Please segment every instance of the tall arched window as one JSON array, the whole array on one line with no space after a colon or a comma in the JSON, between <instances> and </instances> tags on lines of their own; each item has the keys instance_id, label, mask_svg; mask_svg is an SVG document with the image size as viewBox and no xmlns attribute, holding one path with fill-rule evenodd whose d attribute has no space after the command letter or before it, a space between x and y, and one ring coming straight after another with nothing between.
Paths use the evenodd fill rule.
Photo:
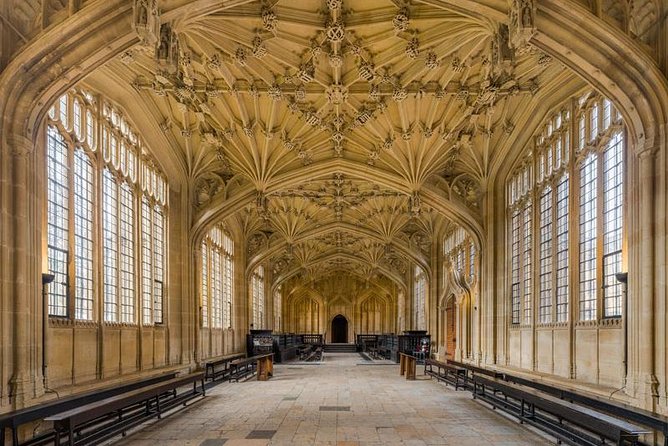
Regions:
<instances>
[{"instance_id":1,"label":"tall arched window","mask_svg":"<svg viewBox=\"0 0 668 446\"><path fill-rule=\"evenodd\" d=\"M251 286L253 325L254 329L264 328L265 310L264 278L264 270L262 266L258 266L252 274L251 277Z\"/></svg>"},{"instance_id":2,"label":"tall arched window","mask_svg":"<svg viewBox=\"0 0 668 446\"><path fill-rule=\"evenodd\" d=\"M426 329L426 318L425 314L426 296L426 276L423 270L418 266L416 266L414 271L413 290L415 325L416 329L421 330Z\"/></svg>"},{"instance_id":3,"label":"tall arched window","mask_svg":"<svg viewBox=\"0 0 668 446\"><path fill-rule=\"evenodd\" d=\"M274 290L273 296L273 305L274 305L273 309L274 313L274 331L279 332L282 330L282 290L281 285Z\"/></svg>"},{"instance_id":4,"label":"tall arched window","mask_svg":"<svg viewBox=\"0 0 668 446\"><path fill-rule=\"evenodd\" d=\"M147 156L140 161L137 154L142 153L142 142L119 111L101 96L94 97L86 91L74 90L62 96L49 110L46 129L47 209L47 257L50 272L57 277L49 289L48 308L49 316L91 321L96 320L134 324L140 319L145 324L160 324L163 320L164 279L166 242L166 181L155 164ZM96 256L93 246L102 246L101 261ZM97 269L101 271L102 283L95 280ZM145 175L139 178L136 171L144 168ZM141 270L137 271L136 261L142 261ZM98 135L103 135L99 145Z\"/></svg>"},{"instance_id":5,"label":"tall arched window","mask_svg":"<svg viewBox=\"0 0 668 446\"><path fill-rule=\"evenodd\" d=\"M222 227L216 226L209 231L202 242L201 249L202 262L201 283L201 327L222 328L231 328L231 322L234 268L233 267L233 257L234 244L231 238Z\"/></svg>"},{"instance_id":6,"label":"tall arched window","mask_svg":"<svg viewBox=\"0 0 668 446\"><path fill-rule=\"evenodd\" d=\"M516 324L530 324L533 301L536 295L539 324L563 323L569 320L570 305L575 305L579 322L621 316L621 285L614 276L622 270L624 152L626 143L624 126L621 117L609 100L589 92L579 98L571 100L546 119L507 185L508 208L509 280L511 323ZM577 284L570 283L569 266L576 269ZM535 248L537 266L532 270L532 252ZM577 252L571 249L576 240ZM568 200L576 204L572 210Z\"/></svg>"}]
</instances>

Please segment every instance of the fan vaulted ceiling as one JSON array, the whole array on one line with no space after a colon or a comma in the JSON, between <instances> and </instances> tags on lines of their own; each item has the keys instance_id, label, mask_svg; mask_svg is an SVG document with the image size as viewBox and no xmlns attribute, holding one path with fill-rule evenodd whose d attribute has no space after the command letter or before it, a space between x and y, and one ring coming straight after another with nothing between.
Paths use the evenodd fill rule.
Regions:
<instances>
[{"instance_id":1,"label":"fan vaulted ceiling","mask_svg":"<svg viewBox=\"0 0 668 446\"><path fill-rule=\"evenodd\" d=\"M432 191L445 203L455 203L473 219L479 219L482 195L495 163L506 153L514 127L524 119L541 90L570 79L572 75L548 56L533 48L510 49L507 26L421 1L389 1L293 0L238 2L203 16L184 17L161 27L157 43L132 48L91 75L91 82L122 81L134 87L134 98L155 117L170 146L181 161L192 190L195 216L220 208L242 191L255 190L253 197L226 218L241 223L246 233L250 267L268 259L278 281L297 276L314 278L341 273L365 280L391 280L404 285L409 260L429 269L432 236L453 226L449 216L424 203L423 192ZM371 180L379 176L390 179L382 184ZM340 170L338 162L355 167ZM329 166L313 175L317 166Z\"/></svg>"}]
</instances>

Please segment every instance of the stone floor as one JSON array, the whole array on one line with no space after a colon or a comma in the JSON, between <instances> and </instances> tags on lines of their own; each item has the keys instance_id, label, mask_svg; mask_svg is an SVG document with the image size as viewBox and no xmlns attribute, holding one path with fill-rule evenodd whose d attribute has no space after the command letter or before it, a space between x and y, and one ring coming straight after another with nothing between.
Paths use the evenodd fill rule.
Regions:
<instances>
[{"instance_id":1,"label":"stone floor","mask_svg":"<svg viewBox=\"0 0 668 446\"><path fill-rule=\"evenodd\" d=\"M472 400L469 392L454 390L419 374L416 381L407 381L399 375L398 365L383 361L366 361L357 354L327 354L322 364L294 363L275 366L274 378L266 382L251 380L240 383L224 383L211 389L206 398L165 419L149 423L140 430L118 441L113 445L191 445L195 446L278 445L477 445L536 445L552 443L512 421Z\"/></svg>"}]
</instances>

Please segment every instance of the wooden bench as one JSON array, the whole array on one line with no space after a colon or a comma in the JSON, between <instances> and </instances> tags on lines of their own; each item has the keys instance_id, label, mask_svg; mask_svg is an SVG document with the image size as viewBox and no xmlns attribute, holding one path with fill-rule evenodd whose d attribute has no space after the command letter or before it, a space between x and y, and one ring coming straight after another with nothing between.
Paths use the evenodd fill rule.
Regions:
<instances>
[{"instance_id":1,"label":"wooden bench","mask_svg":"<svg viewBox=\"0 0 668 446\"><path fill-rule=\"evenodd\" d=\"M176 372L171 372L147 378L131 381L123 384L69 396L4 414L0 418L0 446L5 446L5 434L7 429L12 429L12 446L19 446L18 428L22 425L40 420L53 415L96 401L158 383L176 378ZM52 443L55 433L52 429L34 437L23 444L45 444Z\"/></svg>"},{"instance_id":2,"label":"wooden bench","mask_svg":"<svg viewBox=\"0 0 668 446\"><path fill-rule=\"evenodd\" d=\"M446 363L431 359L425 359L425 375L429 375L435 378L439 381L443 381L446 385L449 383L455 387L455 390L459 390L460 387L467 388L467 370L463 368Z\"/></svg>"},{"instance_id":3,"label":"wooden bench","mask_svg":"<svg viewBox=\"0 0 668 446\"><path fill-rule=\"evenodd\" d=\"M587 395L574 390L556 386L530 379L508 374L504 374L504 379L509 382L533 388L561 399L583 405L598 411L604 412L613 416L618 417L662 433L664 438L664 446L668 446L668 417L664 415L643 409L637 408L623 403L600 398L592 395Z\"/></svg>"},{"instance_id":4,"label":"wooden bench","mask_svg":"<svg viewBox=\"0 0 668 446\"><path fill-rule=\"evenodd\" d=\"M313 349L302 359L308 362L315 361L321 361L322 359L323 351L322 347L319 347L313 346Z\"/></svg>"},{"instance_id":5,"label":"wooden bench","mask_svg":"<svg viewBox=\"0 0 668 446\"><path fill-rule=\"evenodd\" d=\"M63 438L67 438L66 442L69 446L97 444L140 424L153 417L161 417L162 413L196 397L205 395L205 374L200 372L158 383L89 403L45 418L45 420L53 422L55 431L55 444L60 445ZM192 384L192 389L178 394L177 389ZM165 399L161 397L167 393L171 393L173 397ZM139 410L127 410L131 408L135 408L140 405ZM196 385L201 382L201 391Z\"/></svg>"},{"instance_id":6,"label":"wooden bench","mask_svg":"<svg viewBox=\"0 0 668 446\"><path fill-rule=\"evenodd\" d=\"M400 352L400 377L405 375L407 380L416 380L416 373L417 357L406 353Z\"/></svg>"},{"instance_id":7,"label":"wooden bench","mask_svg":"<svg viewBox=\"0 0 668 446\"><path fill-rule=\"evenodd\" d=\"M574 403L568 402L536 390L498 379L477 375L474 379L473 399L478 398L517 417L521 423L528 423L541 429L561 441L574 445L590 445L603 444L606 439L614 441L619 445L629 444L637 445L639 435L651 432L639 426L631 423Z\"/></svg>"},{"instance_id":8,"label":"wooden bench","mask_svg":"<svg viewBox=\"0 0 668 446\"><path fill-rule=\"evenodd\" d=\"M205 379L215 381L218 377L222 377L223 381L227 378L231 371L230 367L230 363L235 360L245 357L244 353L212 361L207 361L205 364L205 371L206 369Z\"/></svg>"},{"instance_id":9,"label":"wooden bench","mask_svg":"<svg viewBox=\"0 0 668 446\"><path fill-rule=\"evenodd\" d=\"M457 367L462 368L467 370L467 382L471 383L475 376L486 376L497 379L498 378L503 378L504 374L495 370L480 367L470 364L462 362L451 360L446 360L447 364Z\"/></svg>"}]
</instances>

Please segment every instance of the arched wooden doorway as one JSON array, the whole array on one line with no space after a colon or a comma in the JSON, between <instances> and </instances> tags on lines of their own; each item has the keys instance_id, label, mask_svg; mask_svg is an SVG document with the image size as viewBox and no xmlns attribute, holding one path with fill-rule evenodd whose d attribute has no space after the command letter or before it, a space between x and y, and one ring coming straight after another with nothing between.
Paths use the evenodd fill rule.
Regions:
<instances>
[{"instance_id":1,"label":"arched wooden doorway","mask_svg":"<svg viewBox=\"0 0 668 446\"><path fill-rule=\"evenodd\" d=\"M348 343L348 323L347 319L343 316L339 314L332 319L331 326L331 343Z\"/></svg>"},{"instance_id":2,"label":"arched wooden doorway","mask_svg":"<svg viewBox=\"0 0 668 446\"><path fill-rule=\"evenodd\" d=\"M456 346L456 321L454 296L448 299L445 309L445 356L449 359L453 359Z\"/></svg>"}]
</instances>

